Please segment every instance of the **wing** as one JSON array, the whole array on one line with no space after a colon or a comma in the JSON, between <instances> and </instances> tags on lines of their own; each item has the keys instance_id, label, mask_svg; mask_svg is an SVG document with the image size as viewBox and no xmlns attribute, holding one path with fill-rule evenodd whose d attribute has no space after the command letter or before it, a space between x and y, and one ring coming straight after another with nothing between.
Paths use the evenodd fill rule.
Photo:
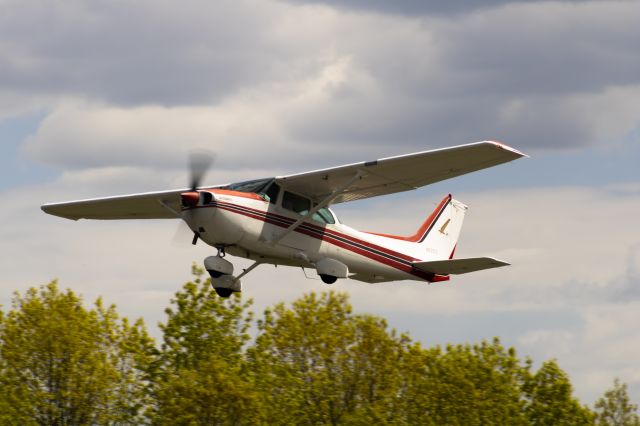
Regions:
<instances>
[{"instance_id":1,"label":"wing","mask_svg":"<svg viewBox=\"0 0 640 426\"><path fill-rule=\"evenodd\" d=\"M404 155L287 176L280 176L275 179L284 188L319 201L348 184L331 203L333 204L410 190L468 173L508 162L526 155L499 142L485 141L470 144ZM349 184L359 171L364 176Z\"/></svg>"},{"instance_id":2,"label":"wing","mask_svg":"<svg viewBox=\"0 0 640 426\"><path fill-rule=\"evenodd\" d=\"M152 192L92 199L46 204L41 207L44 212L72 220L85 219L155 219L176 218L176 212L180 212L180 194L190 189L179 189L170 191Z\"/></svg>"},{"instance_id":3,"label":"wing","mask_svg":"<svg viewBox=\"0 0 640 426\"><path fill-rule=\"evenodd\" d=\"M452 274L454 275L467 273L487 269L495 268L509 265L508 263L489 257L480 257L478 258L468 258L421 262L416 262L412 264L413 267L422 271L442 275L447 275Z\"/></svg>"}]
</instances>

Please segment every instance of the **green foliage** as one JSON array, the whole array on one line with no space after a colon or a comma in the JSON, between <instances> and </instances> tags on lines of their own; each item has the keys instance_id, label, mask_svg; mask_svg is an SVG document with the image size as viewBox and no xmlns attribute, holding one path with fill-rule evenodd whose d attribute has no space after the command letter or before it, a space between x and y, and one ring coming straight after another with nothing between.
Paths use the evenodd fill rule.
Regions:
<instances>
[{"instance_id":1,"label":"green foliage","mask_svg":"<svg viewBox=\"0 0 640 426\"><path fill-rule=\"evenodd\" d=\"M55 281L38 289L32 288L23 296L16 293L13 300L13 308L0 323L0 405L3 409L0 415L0 424L57 424L64 425L87 424L135 424L141 422L149 399L146 390L146 364L153 357L154 346L141 321L131 325L125 320L120 322L113 306L106 308L99 299L92 310L85 310L79 297L69 290L60 292Z\"/></svg>"},{"instance_id":2,"label":"green foliage","mask_svg":"<svg viewBox=\"0 0 640 426\"><path fill-rule=\"evenodd\" d=\"M238 295L225 299L216 296L209 279L203 281L204 270L193 266L194 281L186 283L171 301L172 307L166 309L167 322L159 325L164 339L158 359L157 379L155 383L155 412L153 416L154 423L161 424L219 425L256 424L260 418L260 409L257 402L258 397L253 389L244 357L244 347L249 339L248 331L253 315L248 311L251 301L244 303Z\"/></svg>"},{"instance_id":3,"label":"green foliage","mask_svg":"<svg viewBox=\"0 0 640 426\"><path fill-rule=\"evenodd\" d=\"M613 388L606 391L603 397L598 400L595 404L596 418L596 424L599 426L640 426L640 418L637 413L638 406L631 403L627 393L627 385L622 383L616 377Z\"/></svg>"},{"instance_id":4,"label":"green foliage","mask_svg":"<svg viewBox=\"0 0 640 426\"><path fill-rule=\"evenodd\" d=\"M428 424L475 425L508 424L512 425L527 424L523 408L521 386L528 373L528 364L522 365L513 349L505 349L496 338L492 343L484 342L477 345L449 345L443 350L439 347L428 349L415 348L411 353L412 359L408 359L409 367L416 372L407 389L407 401L418 400L417 404L409 403L406 408L408 424Z\"/></svg>"},{"instance_id":5,"label":"green foliage","mask_svg":"<svg viewBox=\"0 0 640 426\"><path fill-rule=\"evenodd\" d=\"M92 309L83 308L82 300L70 290L59 292L56 282L14 297L12 308L7 314L0 311L0 424L49 425L109 424L208 425L505 425L638 425L637 406L630 403L625 386L618 381L596 404L596 414L573 398L570 380L553 359L545 362L535 371L531 360L519 358L513 348L506 348L497 340L426 348L389 328L384 318L354 313L345 293L307 294L289 305L279 304L265 311L263 317L254 323L249 301L245 302L237 295L224 300L216 295L202 269L193 266L194 279L177 292L166 310L167 320L159 325L164 340L158 348L148 335L141 319L134 323L119 318L113 306L104 307L100 298ZM252 342L248 331L253 325L256 336Z\"/></svg>"},{"instance_id":6,"label":"green foliage","mask_svg":"<svg viewBox=\"0 0 640 426\"><path fill-rule=\"evenodd\" d=\"M393 406L395 393L399 385L400 369L399 362L406 339L389 332L385 321L376 317L352 314L346 295L329 292L318 297L312 293L294 302L291 310L282 303L265 312L265 319L259 322L260 334L249 355L256 372L257 384L270 408L268 424L344 424L373 421L385 424L393 414L388 408Z\"/></svg>"},{"instance_id":7,"label":"green foliage","mask_svg":"<svg viewBox=\"0 0 640 426\"><path fill-rule=\"evenodd\" d=\"M531 425L550 426L588 425L593 424L594 416L588 408L581 406L577 400L572 397L572 388L568 377L565 372L560 369L556 362L552 360L544 363L538 371L527 380L524 389L528 402L525 409Z\"/></svg>"},{"instance_id":8,"label":"green foliage","mask_svg":"<svg viewBox=\"0 0 640 426\"><path fill-rule=\"evenodd\" d=\"M238 363L242 357L242 349L250 338L247 332L252 320L252 313L247 311L252 302L243 303L238 293L227 299L217 297L209 279L203 280L204 271L194 265L193 272L195 278L193 282L187 282L171 301L173 308L166 308L167 322L159 324L164 340L161 353L164 367L175 369L196 367L201 361L206 361L213 354L227 362L234 364Z\"/></svg>"}]
</instances>

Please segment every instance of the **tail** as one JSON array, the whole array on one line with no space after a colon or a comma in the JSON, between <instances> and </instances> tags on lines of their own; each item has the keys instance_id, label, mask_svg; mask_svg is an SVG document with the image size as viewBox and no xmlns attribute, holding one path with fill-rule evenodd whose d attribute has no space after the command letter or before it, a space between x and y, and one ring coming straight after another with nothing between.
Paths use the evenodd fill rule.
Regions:
<instances>
[{"instance_id":1,"label":"tail","mask_svg":"<svg viewBox=\"0 0 640 426\"><path fill-rule=\"evenodd\" d=\"M443 199L414 235L405 239L415 242L424 246L426 250L426 257L435 260L452 259L461 230L465 215L468 207L462 203L456 200L449 194Z\"/></svg>"},{"instance_id":2,"label":"tail","mask_svg":"<svg viewBox=\"0 0 640 426\"><path fill-rule=\"evenodd\" d=\"M452 259L461 230L467 206L448 195L441 202L431 215L427 219L414 236L410 237L415 242L424 246L426 252L424 257L430 260L413 262L413 268L427 273L427 281L443 281L448 280L450 274L461 274L510 265L503 261L489 257L482 257L459 259Z\"/></svg>"}]
</instances>

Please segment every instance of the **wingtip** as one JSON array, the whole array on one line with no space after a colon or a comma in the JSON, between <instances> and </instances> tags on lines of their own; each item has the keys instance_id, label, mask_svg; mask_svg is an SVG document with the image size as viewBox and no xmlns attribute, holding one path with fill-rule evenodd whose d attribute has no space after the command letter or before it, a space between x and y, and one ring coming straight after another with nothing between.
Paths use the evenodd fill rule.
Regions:
<instances>
[{"instance_id":1,"label":"wingtip","mask_svg":"<svg viewBox=\"0 0 640 426\"><path fill-rule=\"evenodd\" d=\"M488 141L483 141L492 144L497 147L513 153L517 155L518 157L522 157L529 158L529 155L526 154L510 146L498 141L490 140L486 140Z\"/></svg>"},{"instance_id":2,"label":"wingtip","mask_svg":"<svg viewBox=\"0 0 640 426\"><path fill-rule=\"evenodd\" d=\"M76 221L80 218L63 215L58 212L55 211L55 204L45 204L40 206L41 210L46 213L53 216L59 217L70 220Z\"/></svg>"}]
</instances>

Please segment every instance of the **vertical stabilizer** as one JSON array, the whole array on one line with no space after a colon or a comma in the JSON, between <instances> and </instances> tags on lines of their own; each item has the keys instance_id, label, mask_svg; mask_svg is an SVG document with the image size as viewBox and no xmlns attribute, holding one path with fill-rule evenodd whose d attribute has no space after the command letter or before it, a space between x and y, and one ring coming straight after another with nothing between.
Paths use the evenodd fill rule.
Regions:
<instances>
[{"instance_id":1,"label":"vertical stabilizer","mask_svg":"<svg viewBox=\"0 0 640 426\"><path fill-rule=\"evenodd\" d=\"M462 203L454 199L449 195L444 199L423 225L420 229L422 235L417 242L425 247L425 258L437 260L451 258L459 237L466 212L468 207Z\"/></svg>"}]
</instances>

